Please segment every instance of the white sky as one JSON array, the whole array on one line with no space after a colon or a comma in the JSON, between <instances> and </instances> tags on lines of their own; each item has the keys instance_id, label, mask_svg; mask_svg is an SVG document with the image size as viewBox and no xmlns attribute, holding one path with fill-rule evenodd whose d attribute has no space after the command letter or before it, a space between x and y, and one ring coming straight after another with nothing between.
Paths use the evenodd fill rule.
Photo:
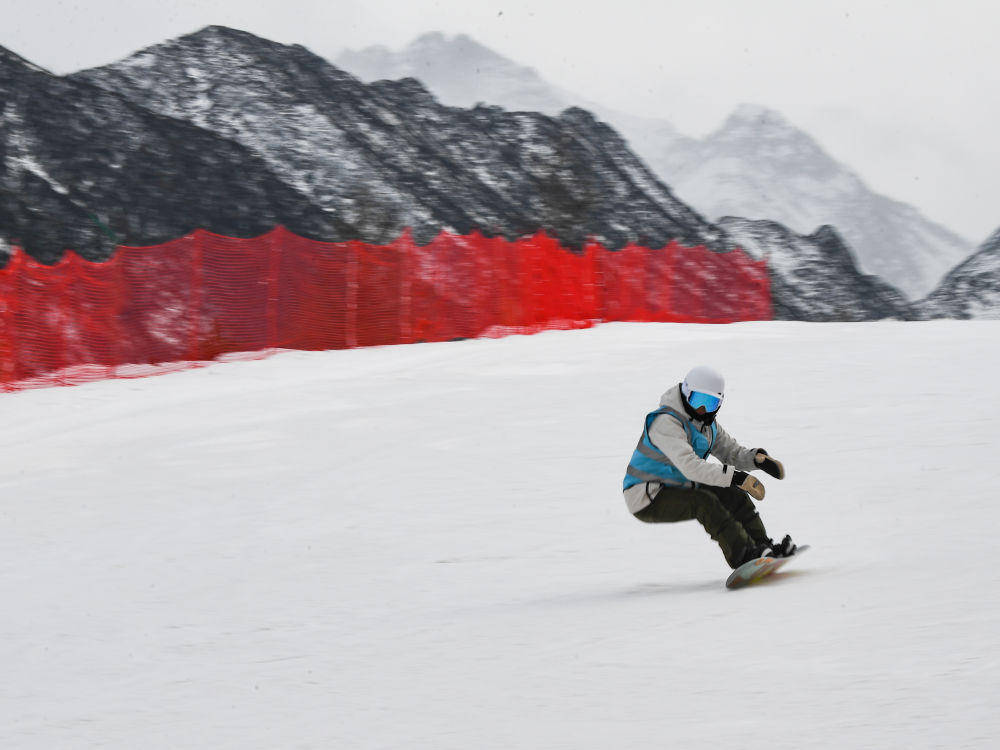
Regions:
<instances>
[{"instance_id":1,"label":"white sky","mask_svg":"<svg viewBox=\"0 0 1000 750\"><path fill-rule=\"evenodd\" d=\"M57 74L115 61L138 49L213 24L231 25L283 43L300 43L331 59L344 49L380 43L397 49L425 31L462 32L516 61L535 67L546 80L628 112L666 117L685 133L703 135L718 125L738 103L749 102L778 109L881 192L917 206L927 215L978 244L1000 224L995 176L1000 172L1000 54L996 42L1000 5L979 0L855 2L792 0L618 0L590 5L576 0L417 0L379 3L356 0L161 0L157 2L109 0L0 0L0 44Z\"/></svg>"}]
</instances>

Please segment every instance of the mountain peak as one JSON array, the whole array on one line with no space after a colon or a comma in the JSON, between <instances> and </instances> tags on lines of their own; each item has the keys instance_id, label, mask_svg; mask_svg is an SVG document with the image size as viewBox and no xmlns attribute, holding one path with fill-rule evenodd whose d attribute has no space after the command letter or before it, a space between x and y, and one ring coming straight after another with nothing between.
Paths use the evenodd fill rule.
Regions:
<instances>
[{"instance_id":1,"label":"mountain peak","mask_svg":"<svg viewBox=\"0 0 1000 750\"><path fill-rule=\"evenodd\" d=\"M296 44L288 45L258 36L250 32L221 25L208 25L199 30L176 38L164 44L156 45L150 49L172 48L177 46L192 47L209 50L237 50L254 54L290 54L300 56L304 55L316 62L327 62L303 46Z\"/></svg>"},{"instance_id":2,"label":"mountain peak","mask_svg":"<svg viewBox=\"0 0 1000 750\"><path fill-rule=\"evenodd\" d=\"M410 47L421 46L442 45L447 43L448 38L442 31L428 31L415 38L408 46Z\"/></svg>"},{"instance_id":3,"label":"mountain peak","mask_svg":"<svg viewBox=\"0 0 1000 750\"><path fill-rule=\"evenodd\" d=\"M189 71L200 66L206 68L198 75L208 75L212 68L233 70L253 64L271 71L284 70L325 70L329 75L340 78L349 76L304 46L296 44L288 45L270 40L242 30L220 25L209 25L198 30L143 49L107 67L120 70L133 68L148 69L160 65L185 70L187 75L194 75Z\"/></svg>"},{"instance_id":4,"label":"mountain peak","mask_svg":"<svg viewBox=\"0 0 1000 750\"><path fill-rule=\"evenodd\" d=\"M787 121L781 113L776 110L761 105L748 102L743 102L736 107L731 114L729 118L748 120L771 120L786 124Z\"/></svg>"},{"instance_id":5,"label":"mountain peak","mask_svg":"<svg viewBox=\"0 0 1000 750\"><path fill-rule=\"evenodd\" d=\"M192 37L201 36L219 37L231 39L250 40L263 43L273 44L277 43L272 40L265 38L244 30L219 24L210 24L186 36Z\"/></svg>"},{"instance_id":6,"label":"mountain peak","mask_svg":"<svg viewBox=\"0 0 1000 750\"><path fill-rule=\"evenodd\" d=\"M758 105L743 102L728 117L721 127L719 132L744 132L751 131L761 134L774 134L789 135L802 134L799 130L792 125L780 112Z\"/></svg>"},{"instance_id":7,"label":"mountain peak","mask_svg":"<svg viewBox=\"0 0 1000 750\"><path fill-rule=\"evenodd\" d=\"M537 111L555 116L570 104L560 93L548 85L533 68L520 65L485 46L466 34L448 35L440 31L430 31L420 35L406 46L394 51L380 45L357 50L344 50L333 63L364 81L391 80L413 77L422 81L444 105L468 108L479 102L497 105L513 111Z\"/></svg>"},{"instance_id":8,"label":"mountain peak","mask_svg":"<svg viewBox=\"0 0 1000 750\"><path fill-rule=\"evenodd\" d=\"M491 52L488 48L480 44L467 34L461 33L450 36L440 31L428 31L415 38L405 49L434 49L450 47L472 47Z\"/></svg>"},{"instance_id":9,"label":"mountain peak","mask_svg":"<svg viewBox=\"0 0 1000 750\"><path fill-rule=\"evenodd\" d=\"M274 43L245 31L221 25L208 25L196 31L178 37L175 41L213 41L217 40L260 43L265 44L272 44Z\"/></svg>"},{"instance_id":10,"label":"mountain peak","mask_svg":"<svg viewBox=\"0 0 1000 750\"><path fill-rule=\"evenodd\" d=\"M445 60L449 66L461 60L463 65L480 66L486 65L507 68L523 69L524 67L481 44L467 34L461 33L453 36L449 36L439 31L431 31L420 35L398 53L397 57L401 60L407 60L423 67L433 65L439 60Z\"/></svg>"},{"instance_id":11,"label":"mountain peak","mask_svg":"<svg viewBox=\"0 0 1000 750\"><path fill-rule=\"evenodd\" d=\"M214 54L224 50L238 50L243 51L282 48L284 46L248 32L220 25L210 25L194 31L144 48L113 64L114 66L137 67L150 67L159 55L175 56L179 55ZM89 73L89 69L73 75Z\"/></svg>"},{"instance_id":12,"label":"mountain peak","mask_svg":"<svg viewBox=\"0 0 1000 750\"><path fill-rule=\"evenodd\" d=\"M818 227L810 237L815 240L821 242L834 244L842 246L846 246L844 240L834 226L828 224Z\"/></svg>"}]
</instances>

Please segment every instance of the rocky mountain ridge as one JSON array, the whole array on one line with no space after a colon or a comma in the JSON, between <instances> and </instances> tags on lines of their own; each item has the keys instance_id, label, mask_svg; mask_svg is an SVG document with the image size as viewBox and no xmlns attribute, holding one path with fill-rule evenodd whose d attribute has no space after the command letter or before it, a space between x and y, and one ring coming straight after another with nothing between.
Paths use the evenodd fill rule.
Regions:
<instances>
[{"instance_id":1,"label":"rocky mountain ridge","mask_svg":"<svg viewBox=\"0 0 1000 750\"><path fill-rule=\"evenodd\" d=\"M929 296L915 305L919 316L924 319L939 318L973 318L1000 319L1000 227L978 249L973 255L949 272L942 282Z\"/></svg>"},{"instance_id":2,"label":"rocky mountain ridge","mask_svg":"<svg viewBox=\"0 0 1000 750\"><path fill-rule=\"evenodd\" d=\"M671 173L676 191L710 217L736 215L777 221L797 232L808 232L820 224L834 225L853 249L862 270L892 283L914 300L931 291L947 271L970 254L973 244L922 216L915 208L873 192L855 173L829 156L815 140L775 111L751 105L742 105L715 131L702 140L671 149L662 167Z\"/></svg>"},{"instance_id":3,"label":"rocky mountain ridge","mask_svg":"<svg viewBox=\"0 0 1000 750\"><path fill-rule=\"evenodd\" d=\"M722 248L718 231L658 182L615 132L578 108L555 117L483 106L467 110L443 106L414 78L365 84L302 47L282 45L225 27L209 27L193 34L146 49L121 62L70 76L114 92L147 109L200 126L239 143L263 159L271 170L314 202L361 230L363 239L379 242L409 226L421 242L443 229L517 235L543 228L574 246L591 236L613 248L632 242L657 245L673 240Z\"/></svg>"},{"instance_id":4,"label":"rocky mountain ridge","mask_svg":"<svg viewBox=\"0 0 1000 750\"><path fill-rule=\"evenodd\" d=\"M718 224L734 242L753 257L766 259L770 278L775 318L787 320L828 321L858 321L888 318L909 319L913 317L911 306L901 293L879 277L862 273L858 268L850 248L833 226L825 225L810 235L799 235L778 222L730 217L724 217Z\"/></svg>"},{"instance_id":5,"label":"rocky mountain ridge","mask_svg":"<svg viewBox=\"0 0 1000 750\"><path fill-rule=\"evenodd\" d=\"M0 79L9 92L2 139L4 200L0 207L0 237L18 239L45 261L54 259L49 247L74 247L96 258L114 241L151 245L200 225L222 234L253 235L281 222L300 234L321 239L360 238L379 243L394 238L404 226L413 226L422 242L443 228L518 236L543 227L570 244L594 237L613 249L631 242L656 247L672 240L724 250L739 245L770 260L777 316L798 319L867 319L908 314L893 289L862 277L846 244L824 232L805 237L780 226L735 219L714 226L684 204L648 171L616 132L581 109L568 109L557 117L485 106L463 109L442 105L414 79L365 84L301 47L282 45L222 26L208 29L144 50L118 63L61 79L18 62L16 74ZM45 127L45 122L74 121L73 137L60 141L64 129ZM53 225L62 232L51 246L37 243Z\"/></svg>"},{"instance_id":6,"label":"rocky mountain ridge","mask_svg":"<svg viewBox=\"0 0 1000 750\"><path fill-rule=\"evenodd\" d=\"M555 117L565 110L574 107L585 109L609 124L624 137L630 148L648 165L654 165L659 158L691 140L679 133L672 123L664 119L626 113L549 83L533 68L522 66L486 47L463 33L450 37L440 32L427 32L397 52L380 45L358 50L344 50L333 60L334 64L367 82L408 77L419 79L444 105L463 108L485 105L499 106L507 110L538 112ZM657 174L660 179L670 184L669 176Z\"/></svg>"},{"instance_id":7,"label":"rocky mountain ridge","mask_svg":"<svg viewBox=\"0 0 1000 750\"><path fill-rule=\"evenodd\" d=\"M236 143L188 123L161 116L84 81L58 77L0 47L0 233L9 245L19 243L44 262L56 262L69 247L91 260L105 259L117 244L151 244L174 238L201 226L219 233L247 236L258 234L281 222L298 232L313 236L354 231L314 205L307 198L274 176L260 159Z\"/></svg>"},{"instance_id":8,"label":"rocky mountain ridge","mask_svg":"<svg viewBox=\"0 0 1000 750\"><path fill-rule=\"evenodd\" d=\"M337 64L367 80L405 75L417 77L446 102L465 107L479 101L511 108L530 107L553 114L570 105L584 106L621 132L637 155L688 204L711 221L727 215L779 221L797 233L807 233L824 224L834 225L853 249L864 273L880 275L915 300L929 292L947 271L970 254L974 244L923 216L916 208L873 192L852 170L832 158L812 138L774 111L751 105L739 106L719 129L702 139L683 136L665 119L633 117L596 104L545 81L535 70L520 65L463 35L452 37L430 32L397 52L381 47L340 53Z\"/></svg>"}]
</instances>

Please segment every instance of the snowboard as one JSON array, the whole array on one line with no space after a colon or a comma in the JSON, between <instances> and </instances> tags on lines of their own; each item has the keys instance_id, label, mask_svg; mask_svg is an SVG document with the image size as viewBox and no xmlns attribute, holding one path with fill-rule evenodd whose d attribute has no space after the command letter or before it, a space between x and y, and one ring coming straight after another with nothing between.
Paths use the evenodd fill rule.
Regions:
<instances>
[{"instance_id":1,"label":"snowboard","mask_svg":"<svg viewBox=\"0 0 1000 750\"><path fill-rule=\"evenodd\" d=\"M776 557L764 556L747 562L735 569L726 581L726 587L732 589L740 588L770 575L809 549L809 545L800 545L792 555L787 557Z\"/></svg>"}]
</instances>

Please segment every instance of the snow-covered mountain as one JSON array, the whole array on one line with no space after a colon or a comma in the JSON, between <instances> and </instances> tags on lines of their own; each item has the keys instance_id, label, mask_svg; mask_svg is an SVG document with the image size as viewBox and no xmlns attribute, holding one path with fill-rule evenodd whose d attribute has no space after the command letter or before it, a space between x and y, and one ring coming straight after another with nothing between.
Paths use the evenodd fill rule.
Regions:
<instances>
[{"instance_id":1,"label":"snow-covered mountain","mask_svg":"<svg viewBox=\"0 0 1000 750\"><path fill-rule=\"evenodd\" d=\"M856 253L861 270L889 281L912 298L920 298L936 286L947 271L970 254L973 245L945 228L924 218L916 208L875 193L854 173L831 157L808 135L774 111L745 104L737 108L719 129L700 141L687 142L681 147L674 147L653 165L656 171L671 174L671 184L678 194L710 218L730 215L775 220L798 232L808 232L820 224L834 224Z\"/></svg>"},{"instance_id":2,"label":"snow-covered mountain","mask_svg":"<svg viewBox=\"0 0 1000 750\"><path fill-rule=\"evenodd\" d=\"M367 82L385 79L417 78L429 86L438 100L449 106L469 108L479 103L498 105L513 111L532 111L555 116L565 109L581 104L573 95L547 83L531 67L521 66L480 44L465 34L449 37L439 32L430 32L419 37L398 53L380 44L357 51L346 50L333 60L334 64Z\"/></svg>"},{"instance_id":3,"label":"snow-covered mountain","mask_svg":"<svg viewBox=\"0 0 1000 750\"><path fill-rule=\"evenodd\" d=\"M639 116L619 111L552 84L541 77L535 69L520 65L463 34L448 36L440 32L427 32L397 52L380 45L357 50L344 50L334 61L336 65L368 82L413 77L424 83L442 103L451 106L468 108L480 103L499 106L512 111L533 111L555 116L570 107L584 108L611 125L624 136L632 150L651 166L655 160L650 157L665 158L674 147L690 140L679 133L672 123L664 119ZM666 175L660 174L660 178L670 182Z\"/></svg>"},{"instance_id":4,"label":"snow-covered mountain","mask_svg":"<svg viewBox=\"0 0 1000 750\"><path fill-rule=\"evenodd\" d=\"M800 235L777 222L726 217L718 223L734 243L756 258L766 258L771 284L775 319L819 321L857 321L887 318L908 319L913 316L909 304L899 291L878 277L864 274L859 270L850 249L834 228L826 224L810 235Z\"/></svg>"},{"instance_id":5,"label":"snow-covered mountain","mask_svg":"<svg viewBox=\"0 0 1000 750\"><path fill-rule=\"evenodd\" d=\"M954 268L928 297L915 304L921 318L981 318L1000 319L1000 229L997 229L978 249L972 256Z\"/></svg>"},{"instance_id":6,"label":"snow-covered mountain","mask_svg":"<svg viewBox=\"0 0 1000 750\"><path fill-rule=\"evenodd\" d=\"M535 70L523 67L462 35L453 38L431 32L397 53L380 46L341 53L337 63L367 80L407 75L417 77L446 102L464 107L480 101L513 109L532 108L553 114L570 105L584 106L624 135L631 149L682 199L710 220L727 215L778 221L799 233L807 233L824 224L833 224L852 247L864 272L881 276L915 299L928 293L946 272L972 251L972 243L921 215L917 209L874 192L851 170L828 155L812 138L773 111L747 105L739 107L718 130L701 140L683 136L666 120L631 116L599 105L544 81Z\"/></svg>"},{"instance_id":7,"label":"snow-covered mountain","mask_svg":"<svg viewBox=\"0 0 1000 750\"><path fill-rule=\"evenodd\" d=\"M278 222L311 236L338 240L350 236L383 242L410 225L424 241L444 227L464 232L476 228L513 237L543 227L572 244L592 235L612 248L632 241L655 247L672 240L727 250L737 245L770 259L775 308L779 317L812 320L902 317L908 314L897 292L860 274L849 249L830 229L803 237L777 224L733 219L713 226L679 200L647 170L616 132L581 109L571 108L556 117L484 106L462 109L441 105L414 78L365 84L301 47L288 47L223 27L212 28L145 50L117 64L60 79L16 60L4 112L4 197L0 205L0 237L19 239L41 258L53 259L51 248L107 249L113 240L145 245L203 226L227 234L258 234ZM40 241L53 226L62 232L48 245ZM73 128L52 127L46 123L72 121Z\"/></svg>"},{"instance_id":8,"label":"snow-covered mountain","mask_svg":"<svg viewBox=\"0 0 1000 750\"><path fill-rule=\"evenodd\" d=\"M310 237L354 232L312 205L306 197L275 177L259 158L240 145L191 124L158 115L83 81L57 77L0 47L0 232L6 247L16 241L43 262L55 262L68 247L91 259L105 258L116 244L151 244L180 236L199 226L224 234L250 236L262 233L280 222Z\"/></svg>"},{"instance_id":9,"label":"snow-covered mountain","mask_svg":"<svg viewBox=\"0 0 1000 750\"><path fill-rule=\"evenodd\" d=\"M414 78L365 84L302 47L281 45L240 31L215 26L142 51L118 63L72 75L73 79L98 85L157 113L188 121L237 142L259 155L277 175L322 207L361 229L362 238L382 242L410 225L419 241L428 239L443 228L465 232L474 229L514 236L544 228L570 244L581 244L590 235L612 248L635 242L657 246L672 239L724 249L719 232L660 183L613 130L580 109L568 109L555 118L532 112L507 112L497 107L453 108L441 104Z\"/></svg>"}]
</instances>

